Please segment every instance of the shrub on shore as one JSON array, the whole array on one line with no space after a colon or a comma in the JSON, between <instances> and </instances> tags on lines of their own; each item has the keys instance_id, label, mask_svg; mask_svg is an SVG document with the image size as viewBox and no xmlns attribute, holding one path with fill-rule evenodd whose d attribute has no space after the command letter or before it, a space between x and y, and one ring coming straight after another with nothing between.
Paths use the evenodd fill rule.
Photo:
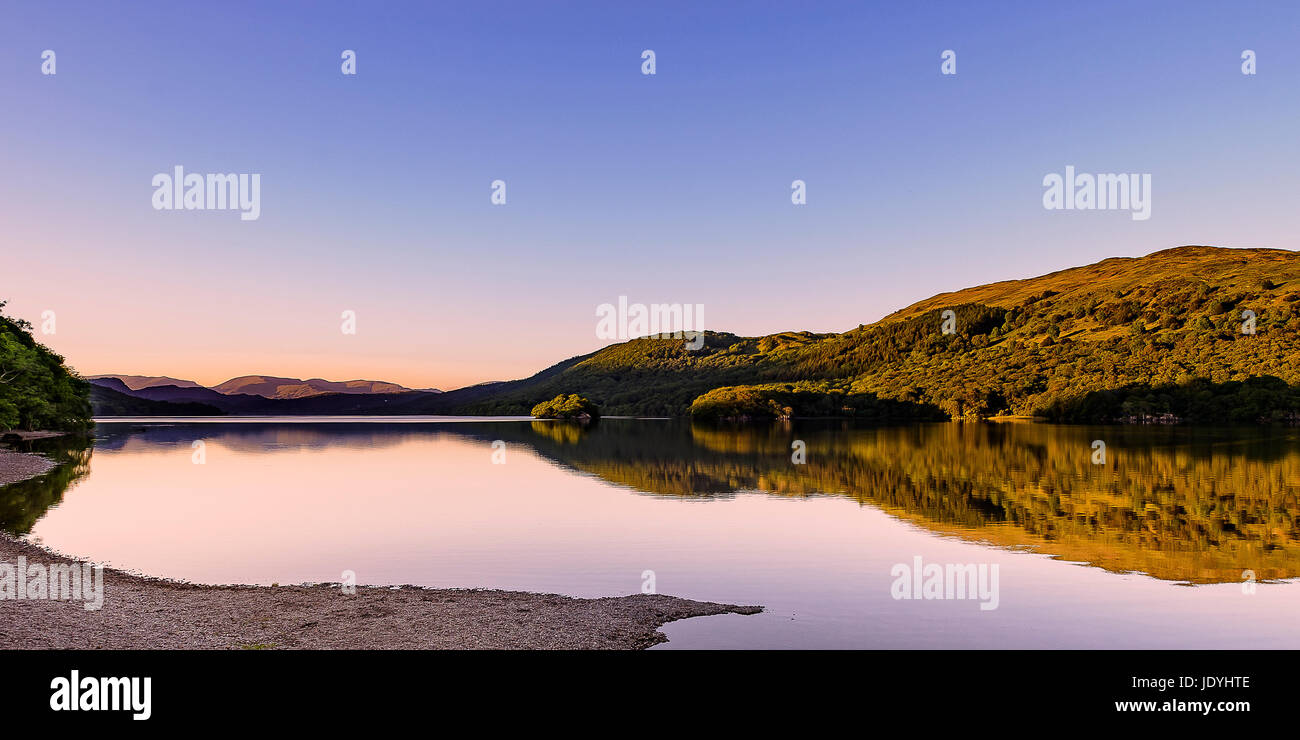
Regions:
<instances>
[{"instance_id":1,"label":"shrub on shore","mask_svg":"<svg viewBox=\"0 0 1300 740\"><path fill-rule=\"evenodd\" d=\"M691 415L697 419L715 421L739 421L802 418L854 418L874 421L939 420L948 418L938 407L907 401L881 398L872 393L853 393L829 383L806 382L783 383L717 388L699 396L691 405Z\"/></svg>"},{"instance_id":2,"label":"shrub on shore","mask_svg":"<svg viewBox=\"0 0 1300 740\"><path fill-rule=\"evenodd\" d=\"M1056 401L1042 413L1052 421L1071 423L1139 423L1258 424L1295 424L1300 422L1300 388L1274 376L1261 376L1216 384L1201 377L1174 384L1133 384L1111 389L1084 392Z\"/></svg>"}]
</instances>

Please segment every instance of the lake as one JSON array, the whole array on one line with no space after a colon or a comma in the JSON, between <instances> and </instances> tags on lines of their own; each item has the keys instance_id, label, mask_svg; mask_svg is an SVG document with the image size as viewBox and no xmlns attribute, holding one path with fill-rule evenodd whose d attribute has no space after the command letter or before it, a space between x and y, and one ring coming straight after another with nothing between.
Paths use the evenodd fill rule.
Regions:
<instances>
[{"instance_id":1,"label":"lake","mask_svg":"<svg viewBox=\"0 0 1300 740\"><path fill-rule=\"evenodd\" d=\"M141 573L207 583L335 582L352 570L360 583L513 589L592 597L632 594L652 586L658 593L767 607L763 615L696 618L667 625L667 648L1299 648L1300 573L1300 434L1296 430L1165 427L1081 427L1023 423L941 423L882 428L824 421L720 428L676 420L606 419L588 427L527 419L347 418L145 419L100 422L91 447L47 440L35 448L69 464L41 478L0 489L0 527L61 552Z\"/></svg>"}]
</instances>

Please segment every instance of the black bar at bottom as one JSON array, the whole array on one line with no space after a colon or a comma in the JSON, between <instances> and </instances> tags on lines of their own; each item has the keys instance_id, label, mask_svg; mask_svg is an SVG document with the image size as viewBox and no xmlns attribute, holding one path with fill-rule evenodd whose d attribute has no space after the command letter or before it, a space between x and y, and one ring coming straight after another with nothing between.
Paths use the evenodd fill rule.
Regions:
<instances>
[{"instance_id":1,"label":"black bar at bottom","mask_svg":"<svg viewBox=\"0 0 1300 740\"><path fill-rule=\"evenodd\" d=\"M221 652L11 652L1 652L0 692L6 717L51 729L67 724L197 727L333 726L347 718L398 726L406 719L473 718L496 730L502 723L620 721L636 724L726 722L733 730L783 719L821 724L833 719L869 723L877 714L919 723L917 728L941 725L996 727L1007 722L1075 720L1090 725L1184 726L1231 721L1238 727L1292 718L1296 653L1285 651L1078 651L648 652L640 653L253 651ZM132 719L145 711L52 708L51 703L71 704L71 696L57 697L59 678L70 689L74 670L77 678L149 678L148 719ZM93 683L78 691L80 702L94 688L104 698L104 684Z\"/></svg>"}]
</instances>

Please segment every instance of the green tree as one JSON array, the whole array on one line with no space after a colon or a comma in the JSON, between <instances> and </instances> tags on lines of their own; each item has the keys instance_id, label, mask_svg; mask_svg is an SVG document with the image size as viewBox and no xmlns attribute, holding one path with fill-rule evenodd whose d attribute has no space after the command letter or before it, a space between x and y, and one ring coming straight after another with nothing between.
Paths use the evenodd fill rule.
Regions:
<instances>
[{"instance_id":1,"label":"green tree","mask_svg":"<svg viewBox=\"0 0 1300 740\"><path fill-rule=\"evenodd\" d=\"M64 365L63 358L37 342L32 335L30 322L4 316L0 312L0 429L22 429L81 430L90 426L89 384L74 374ZM0 311L6 302L0 301Z\"/></svg>"}]
</instances>

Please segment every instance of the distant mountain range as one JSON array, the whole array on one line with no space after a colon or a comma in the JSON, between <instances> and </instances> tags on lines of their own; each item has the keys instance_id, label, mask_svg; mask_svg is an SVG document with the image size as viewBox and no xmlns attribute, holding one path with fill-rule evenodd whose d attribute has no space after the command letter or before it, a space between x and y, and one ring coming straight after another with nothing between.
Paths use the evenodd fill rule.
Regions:
<instances>
[{"instance_id":1,"label":"distant mountain range","mask_svg":"<svg viewBox=\"0 0 1300 740\"><path fill-rule=\"evenodd\" d=\"M411 389L392 382L365 380L332 381L316 378L305 380L295 378L255 375L248 375L230 379L210 388L214 392L225 395L253 395L271 399L299 398L334 393L366 394L387 393L424 392L439 393L438 389ZM171 387L185 389L201 389L205 387L193 381L161 376L147 376L106 374L88 377L91 382L111 380L119 380L129 393L160 387ZM114 389L114 384L101 384Z\"/></svg>"},{"instance_id":2,"label":"distant mountain range","mask_svg":"<svg viewBox=\"0 0 1300 740\"><path fill-rule=\"evenodd\" d=\"M256 375L236 377L210 388L191 381L162 376L98 375L87 379L91 384L91 400L97 416L324 414L371 414L401 413L395 407L441 394L437 389L411 389L391 382L366 380L330 381L317 378L308 380Z\"/></svg>"},{"instance_id":3,"label":"distant mountain range","mask_svg":"<svg viewBox=\"0 0 1300 740\"><path fill-rule=\"evenodd\" d=\"M180 387L202 387L198 383L188 380L182 380L165 376L110 375L89 376L88 380L93 381L103 379L118 379L129 390L133 391L157 386L170 385Z\"/></svg>"}]
</instances>

